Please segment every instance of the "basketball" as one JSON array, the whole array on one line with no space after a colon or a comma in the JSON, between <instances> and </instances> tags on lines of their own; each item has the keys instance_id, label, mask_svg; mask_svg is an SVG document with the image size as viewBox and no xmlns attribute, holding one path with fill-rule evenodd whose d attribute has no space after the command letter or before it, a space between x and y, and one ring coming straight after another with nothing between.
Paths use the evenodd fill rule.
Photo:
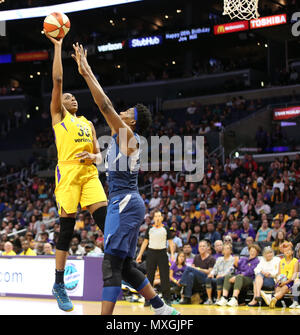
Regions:
<instances>
[{"instance_id":1,"label":"basketball","mask_svg":"<svg viewBox=\"0 0 300 335\"><path fill-rule=\"evenodd\" d=\"M69 32L70 28L70 21L68 17L65 14L61 13L54 12L46 17L43 24L44 28L45 31L52 37L58 39L65 37L68 32Z\"/></svg>"}]
</instances>

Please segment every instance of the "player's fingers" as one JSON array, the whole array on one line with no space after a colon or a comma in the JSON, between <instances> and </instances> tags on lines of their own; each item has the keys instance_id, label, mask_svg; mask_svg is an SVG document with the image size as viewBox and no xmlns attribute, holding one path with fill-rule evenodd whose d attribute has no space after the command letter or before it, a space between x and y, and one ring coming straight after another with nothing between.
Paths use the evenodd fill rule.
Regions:
<instances>
[{"instance_id":1,"label":"player's fingers","mask_svg":"<svg viewBox=\"0 0 300 335\"><path fill-rule=\"evenodd\" d=\"M77 157L82 157L85 153L86 152L82 152L75 155Z\"/></svg>"},{"instance_id":2,"label":"player's fingers","mask_svg":"<svg viewBox=\"0 0 300 335\"><path fill-rule=\"evenodd\" d=\"M85 57L87 57L87 49L85 49Z\"/></svg>"}]
</instances>

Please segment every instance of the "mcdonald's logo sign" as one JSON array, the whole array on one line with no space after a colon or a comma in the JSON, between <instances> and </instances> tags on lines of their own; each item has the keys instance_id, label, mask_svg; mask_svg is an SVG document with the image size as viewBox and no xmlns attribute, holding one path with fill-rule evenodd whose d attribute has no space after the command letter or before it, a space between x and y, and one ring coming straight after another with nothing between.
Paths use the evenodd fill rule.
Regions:
<instances>
[{"instance_id":1,"label":"mcdonald's logo sign","mask_svg":"<svg viewBox=\"0 0 300 335\"><path fill-rule=\"evenodd\" d=\"M214 34L216 35L229 33L247 30L249 29L249 22L247 21L236 21L238 22L226 23L228 24L215 25L214 28Z\"/></svg>"},{"instance_id":2,"label":"mcdonald's logo sign","mask_svg":"<svg viewBox=\"0 0 300 335\"><path fill-rule=\"evenodd\" d=\"M217 28L217 32L218 34L225 33L225 29L224 25L219 25Z\"/></svg>"}]
</instances>

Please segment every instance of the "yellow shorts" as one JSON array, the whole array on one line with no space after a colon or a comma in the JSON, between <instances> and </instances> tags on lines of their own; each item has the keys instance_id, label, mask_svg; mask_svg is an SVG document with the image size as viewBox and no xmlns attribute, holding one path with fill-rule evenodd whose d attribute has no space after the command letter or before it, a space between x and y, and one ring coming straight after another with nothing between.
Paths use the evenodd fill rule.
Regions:
<instances>
[{"instance_id":1,"label":"yellow shorts","mask_svg":"<svg viewBox=\"0 0 300 335\"><path fill-rule=\"evenodd\" d=\"M78 204L80 203L82 209L86 209L87 206L100 202L108 201L106 195L98 176L98 170L94 165L74 164L66 164L58 162L55 172L55 180L56 184L55 193L59 214L61 214L61 209L63 208L67 214L75 213L77 212Z\"/></svg>"}]
</instances>

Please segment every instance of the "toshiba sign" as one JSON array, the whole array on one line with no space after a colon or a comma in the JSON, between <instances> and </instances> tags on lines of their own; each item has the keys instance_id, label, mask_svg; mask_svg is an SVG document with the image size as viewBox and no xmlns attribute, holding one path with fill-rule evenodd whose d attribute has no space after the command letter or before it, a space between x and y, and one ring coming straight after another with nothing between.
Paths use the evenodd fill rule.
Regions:
<instances>
[{"instance_id":1,"label":"toshiba sign","mask_svg":"<svg viewBox=\"0 0 300 335\"><path fill-rule=\"evenodd\" d=\"M236 21L238 22L226 23L228 24L215 25L214 28L214 34L216 35L230 33L241 31L248 30L249 26L249 25L248 21Z\"/></svg>"},{"instance_id":2,"label":"toshiba sign","mask_svg":"<svg viewBox=\"0 0 300 335\"><path fill-rule=\"evenodd\" d=\"M286 24L287 22L287 18L286 14L279 14L281 15L276 15L254 19L250 20L250 28L252 29L268 27L277 25Z\"/></svg>"},{"instance_id":3,"label":"toshiba sign","mask_svg":"<svg viewBox=\"0 0 300 335\"><path fill-rule=\"evenodd\" d=\"M279 108L274 109L273 119L276 120L284 120L300 116L300 106L295 106L291 107Z\"/></svg>"}]
</instances>

